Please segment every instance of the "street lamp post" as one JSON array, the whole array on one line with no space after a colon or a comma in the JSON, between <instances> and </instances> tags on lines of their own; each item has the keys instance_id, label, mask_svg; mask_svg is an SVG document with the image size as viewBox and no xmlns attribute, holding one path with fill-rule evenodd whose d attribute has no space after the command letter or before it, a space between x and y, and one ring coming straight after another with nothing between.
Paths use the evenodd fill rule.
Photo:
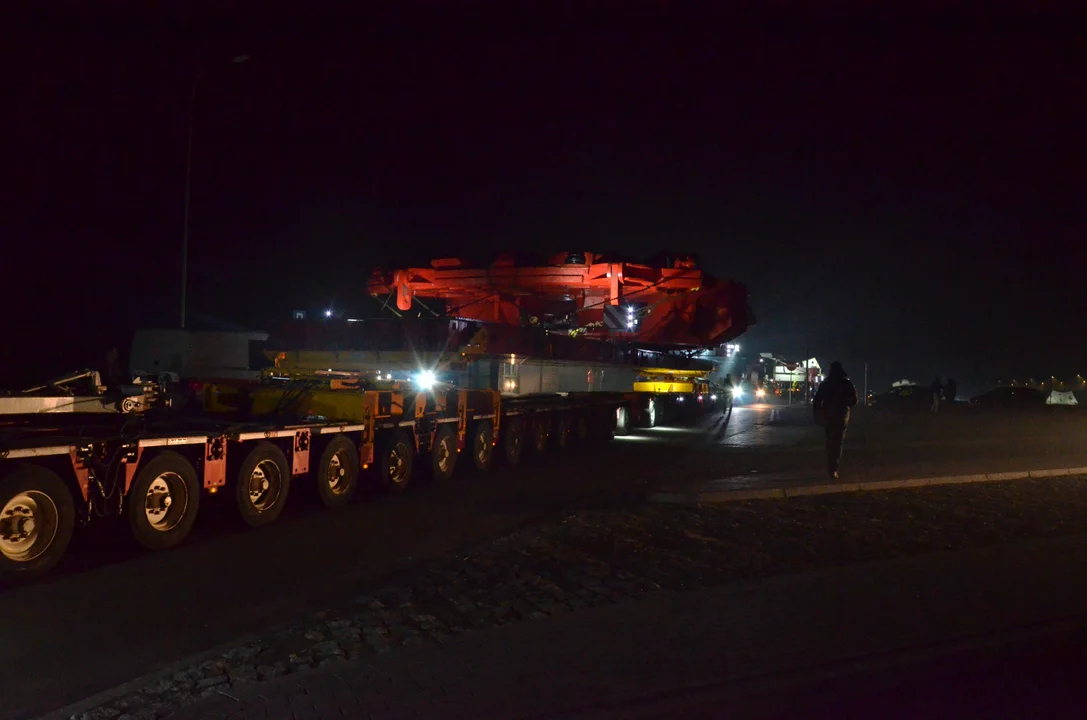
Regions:
<instances>
[{"instance_id":1,"label":"street lamp post","mask_svg":"<svg viewBox=\"0 0 1087 720\"><path fill-rule=\"evenodd\" d=\"M191 184L195 110L195 105L200 82L207 72L202 70L194 79L191 87L188 112L186 164L185 191L184 199L181 274L180 326L183 330L186 326L188 250L189 222L191 199ZM243 54L232 57L231 64L240 64L250 60L250 55Z\"/></svg>"}]
</instances>

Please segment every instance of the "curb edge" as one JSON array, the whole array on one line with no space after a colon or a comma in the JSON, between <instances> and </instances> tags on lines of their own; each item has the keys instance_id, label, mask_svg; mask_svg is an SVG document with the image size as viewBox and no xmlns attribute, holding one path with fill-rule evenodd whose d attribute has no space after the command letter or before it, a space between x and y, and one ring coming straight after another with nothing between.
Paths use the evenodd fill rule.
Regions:
<instances>
[{"instance_id":1,"label":"curb edge","mask_svg":"<svg viewBox=\"0 0 1087 720\"><path fill-rule=\"evenodd\" d=\"M648 498L650 502L664 502L676 504L711 505L765 499L782 499L816 495L929 487L988 482L1001 482L1087 475L1087 467L1073 467L1069 468L1041 469L1023 471L911 478L853 483L806 485L791 487L776 487L736 490L719 490L681 493L673 492L651 494Z\"/></svg>"}]
</instances>

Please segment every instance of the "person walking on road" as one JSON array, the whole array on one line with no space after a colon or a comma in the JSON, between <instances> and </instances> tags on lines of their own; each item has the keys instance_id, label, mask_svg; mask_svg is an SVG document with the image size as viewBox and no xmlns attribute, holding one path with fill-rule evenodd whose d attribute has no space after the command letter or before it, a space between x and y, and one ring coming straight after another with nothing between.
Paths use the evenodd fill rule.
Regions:
<instances>
[{"instance_id":1,"label":"person walking on road","mask_svg":"<svg viewBox=\"0 0 1087 720\"><path fill-rule=\"evenodd\" d=\"M858 403L858 392L839 361L834 361L831 366L828 376L819 386L813 402L814 421L825 429L828 472L833 481L840 479L839 468L846 432L849 422L851 408Z\"/></svg>"}]
</instances>

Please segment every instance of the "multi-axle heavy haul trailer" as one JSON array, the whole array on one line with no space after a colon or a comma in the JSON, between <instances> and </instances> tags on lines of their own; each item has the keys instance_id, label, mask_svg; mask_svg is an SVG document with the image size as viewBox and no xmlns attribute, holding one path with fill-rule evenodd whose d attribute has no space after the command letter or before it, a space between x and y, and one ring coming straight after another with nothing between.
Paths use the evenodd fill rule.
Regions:
<instances>
[{"instance_id":1,"label":"multi-axle heavy haul trailer","mask_svg":"<svg viewBox=\"0 0 1087 720\"><path fill-rule=\"evenodd\" d=\"M268 525L281 514L293 481L312 481L323 504L333 509L348 504L365 477L392 492L403 491L417 474L446 481L460 465L485 472L496 456L505 464L516 465L526 453L535 455L600 444L646 421L643 392L584 392L505 395L494 389L462 389L423 380L377 383L360 373L294 371L248 386L208 384L201 388L200 407L174 410L155 407L152 392L115 395L92 391L62 398L38 396L0 399L0 405L18 402L14 413L0 416L0 577L33 577L50 571L62 557L76 528L96 517L125 517L136 539L151 551L177 547L191 531L202 500L218 493L234 506L241 521L251 526ZM35 412L27 403L46 408Z\"/></svg>"},{"instance_id":2,"label":"multi-axle heavy haul trailer","mask_svg":"<svg viewBox=\"0 0 1087 720\"><path fill-rule=\"evenodd\" d=\"M521 267L504 257L481 269L457 260L433 261L430 267L375 274L369 290L394 295L400 312L429 297L449 305L429 323L366 321L338 325L356 331L355 339L322 322L322 341L224 333L195 339L182 331L144 333L133 343L128 380L105 387L97 373L87 371L26 392L0 398L0 578L27 578L47 573L62 558L77 527L96 517L124 516L139 543L154 551L178 546L191 531L202 501L215 494L234 506L240 521L256 528L279 518L294 481L312 481L322 502L331 509L348 504L365 476L391 492L402 492L416 474L446 481L460 465L487 471L495 458L516 465L525 453L538 454L608 442L614 435L708 409L708 403L679 401L707 396L710 365L694 357L742 333L751 320L744 287L703 275L692 258L683 257L638 264L591 253L563 253L539 267Z\"/></svg>"}]
</instances>

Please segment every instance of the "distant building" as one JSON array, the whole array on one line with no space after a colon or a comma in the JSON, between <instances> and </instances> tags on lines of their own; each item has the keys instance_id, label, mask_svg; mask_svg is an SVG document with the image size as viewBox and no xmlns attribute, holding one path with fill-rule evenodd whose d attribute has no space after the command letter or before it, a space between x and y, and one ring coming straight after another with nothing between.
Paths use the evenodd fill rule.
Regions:
<instances>
[{"instance_id":1,"label":"distant building","mask_svg":"<svg viewBox=\"0 0 1087 720\"><path fill-rule=\"evenodd\" d=\"M764 382L772 382L780 384L805 383L818 384L823 378L820 364L816 358L798 361L785 359L775 356L771 353L761 353L759 362L754 365L759 370Z\"/></svg>"},{"instance_id":2,"label":"distant building","mask_svg":"<svg viewBox=\"0 0 1087 720\"><path fill-rule=\"evenodd\" d=\"M819 362L815 357L804 360L791 360L776 356L771 353L760 353L757 360L747 366L744 379L755 387L764 392L766 396L776 396L784 398L810 398L824 377Z\"/></svg>"}]
</instances>

